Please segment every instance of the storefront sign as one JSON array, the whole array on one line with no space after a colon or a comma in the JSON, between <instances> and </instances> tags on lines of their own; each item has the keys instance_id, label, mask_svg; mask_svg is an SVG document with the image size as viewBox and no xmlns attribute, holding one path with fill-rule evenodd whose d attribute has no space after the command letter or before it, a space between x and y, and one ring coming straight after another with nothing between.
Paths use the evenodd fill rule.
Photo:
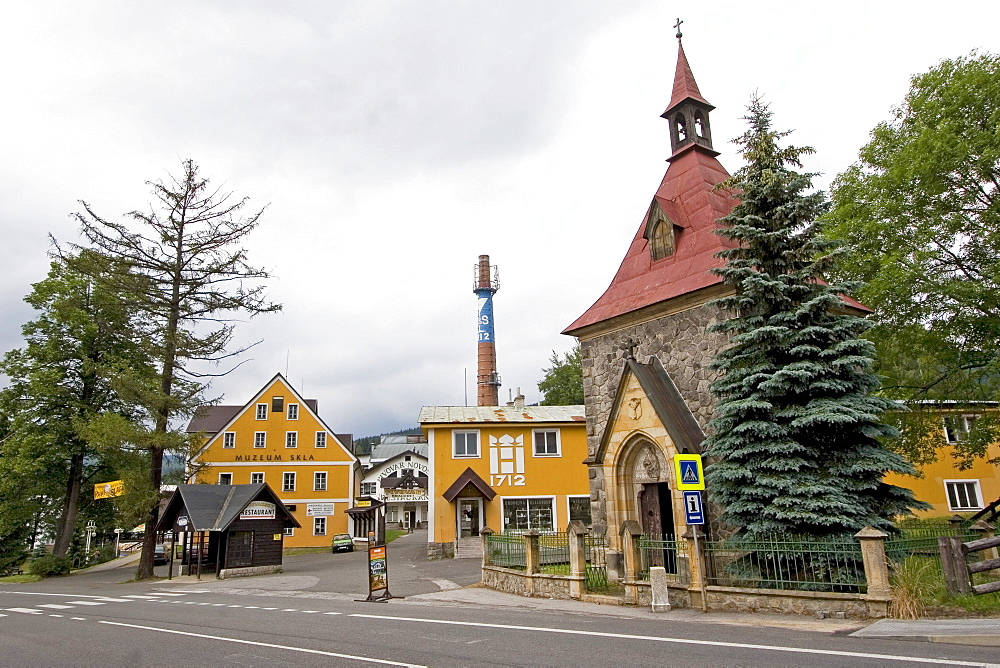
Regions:
<instances>
[{"instance_id":1,"label":"storefront sign","mask_svg":"<svg viewBox=\"0 0 1000 668\"><path fill-rule=\"evenodd\" d=\"M250 520L257 519L276 519L276 508L275 504L263 501L253 501L241 512L240 519L246 519Z\"/></svg>"},{"instance_id":2,"label":"storefront sign","mask_svg":"<svg viewBox=\"0 0 1000 668\"><path fill-rule=\"evenodd\" d=\"M306 506L307 512L307 516L313 517L320 516L329 516L334 515L334 503L307 503Z\"/></svg>"},{"instance_id":3,"label":"storefront sign","mask_svg":"<svg viewBox=\"0 0 1000 668\"><path fill-rule=\"evenodd\" d=\"M357 499L355 507L364 508L371 507L371 499L363 499L358 501Z\"/></svg>"},{"instance_id":4,"label":"storefront sign","mask_svg":"<svg viewBox=\"0 0 1000 668\"><path fill-rule=\"evenodd\" d=\"M428 501L427 491L422 489L404 490L390 488L382 490L386 501L389 502Z\"/></svg>"}]
</instances>

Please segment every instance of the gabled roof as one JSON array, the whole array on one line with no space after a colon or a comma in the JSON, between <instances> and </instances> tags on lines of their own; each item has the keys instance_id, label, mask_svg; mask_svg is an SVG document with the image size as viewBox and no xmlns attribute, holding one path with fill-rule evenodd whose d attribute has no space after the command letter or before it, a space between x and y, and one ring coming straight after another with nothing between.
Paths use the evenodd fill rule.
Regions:
<instances>
[{"instance_id":1,"label":"gabled roof","mask_svg":"<svg viewBox=\"0 0 1000 668\"><path fill-rule=\"evenodd\" d=\"M264 395L269 388L279 381L291 392L294 399L322 426L326 432L332 435L334 443L340 447L348 455L356 460L353 450L353 436L349 434L341 435L334 432L317 413L318 403L315 399L304 399L287 380L279 372L257 392L251 400L231 414L227 411L214 411L214 409L227 407L214 406L202 407L189 424L186 432L193 433L203 431L210 436L195 457L200 457L209 447L222 431L226 429L242 415L258 402L259 398ZM210 426L217 424L220 417L229 414L229 418L213 431L197 428L196 420L203 420L205 425Z\"/></svg>"},{"instance_id":2,"label":"gabled roof","mask_svg":"<svg viewBox=\"0 0 1000 668\"><path fill-rule=\"evenodd\" d=\"M461 491L469 485L471 485L483 495L488 500L492 500L496 495L496 493L471 467L466 469L442 495L449 503L454 501Z\"/></svg>"},{"instance_id":3,"label":"gabled roof","mask_svg":"<svg viewBox=\"0 0 1000 668\"><path fill-rule=\"evenodd\" d=\"M383 443L373 446L369 459L370 464L379 464L408 453L416 457L427 459L428 444L426 442L418 443L407 443Z\"/></svg>"},{"instance_id":4,"label":"gabled roof","mask_svg":"<svg viewBox=\"0 0 1000 668\"><path fill-rule=\"evenodd\" d=\"M507 406L425 406L421 408L418 418L419 424L448 423L496 423L517 422L540 423L585 422L585 410L583 405L572 405L570 406L526 406L519 408Z\"/></svg>"},{"instance_id":5,"label":"gabled roof","mask_svg":"<svg viewBox=\"0 0 1000 668\"><path fill-rule=\"evenodd\" d=\"M183 512L188 516L190 531L224 531L235 521L251 501L264 500L275 504L277 517L284 516L285 521L296 527L300 526L293 516L287 510L280 499L266 483L259 484L236 485L185 484L177 486L158 522L157 530L166 530L172 527L178 515Z\"/></svg>"},{"instance_id":6,"label":"gabled roof","mask_svg":"<svg viewBox=\"0 0 1000 668\"><path fill-rule=\"evenodd\" d=\"M634 375L653 408L660 422L667 431L678 453L693 454L700 454L705 436L677 388L657 357L653 357L648 364L642 364L631 358L627 359L619 384L614 405L610 413L607 425L603 431L602 441L594 455L587 463L602 463L606 452L610 437L613 432L612 425L618 414L629 374Z\"/></svg>"}]
</instances>

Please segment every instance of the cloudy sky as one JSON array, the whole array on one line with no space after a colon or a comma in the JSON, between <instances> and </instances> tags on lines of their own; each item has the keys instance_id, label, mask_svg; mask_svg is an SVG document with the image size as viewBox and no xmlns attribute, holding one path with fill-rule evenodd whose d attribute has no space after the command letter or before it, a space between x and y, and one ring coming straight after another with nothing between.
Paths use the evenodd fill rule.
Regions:
<instances>
[{"instance_id":1,"label":"cloudy sky","mask_svg":"<svg viewBox=\"0 0 1000 668\"><path fill-rule=\"evenodd\" d=\"M1 27L0 218L4 280L0 284L0 351L21 346L20 327L34 315L21 299L47 271L48 234L66 242L80 240L70 215L84 199L104 217L115 218L148 202L147 182L178 171L181 159L194 158L206 177L268 210L248 244L252 262L274 272L268 290L285 311L239 325L238 342L262 341L238 370L213 384L212 395L243 404L277 371L319 404L331 427L360 436L413 426L421 405L458 405L475 400L476 300L471 291L474 263L483 252L499 267L501 286L494 302L502 401L519 386L530 403L541 398L536 386L553 350L563 354L574 342L559 333L606 289L665 170L669 149L666 121L658 118L668 101L677 52L672 24L682 16L685 48L703 95L714 104L713 137L730 172L740 164L729 141L743 131L742 112L755 90L771 104L777 126L797 130L791 140L817 149L807 168L823 173L821 187L852 162L871 129L903 98L910 75L973 49L996 52L1000 2L714 2L474 1L90 2L7 2Z\"/></svg>"}]
</instances>

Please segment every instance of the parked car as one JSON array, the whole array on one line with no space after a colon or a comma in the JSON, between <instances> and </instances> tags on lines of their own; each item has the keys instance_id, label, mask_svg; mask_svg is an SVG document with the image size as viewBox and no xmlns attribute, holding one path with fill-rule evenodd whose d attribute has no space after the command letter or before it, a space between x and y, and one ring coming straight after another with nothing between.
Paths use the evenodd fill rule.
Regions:
<instances>
[{"instance_id":1,"label":"parked car","mask_svg":"<svg viewBox=\"0 0 1000 668\"><path fill-rule=\"evenodd\" d=\"M164 565L168 563L169 559L164 545L160 544L154 546L154 552L153 561L154 565Z\"/></svg>"},{"instance_id":2,"label":"parked car","mask_svg":"<svg viewBox=\"0 0 1000 668\"><path fill-rule=\"evenodd\" d=\"M354 549L353 539L350 534L343 533L334 535L332 542L332 552L345 551L352 552Z\"/></svg>"}]
</instances>

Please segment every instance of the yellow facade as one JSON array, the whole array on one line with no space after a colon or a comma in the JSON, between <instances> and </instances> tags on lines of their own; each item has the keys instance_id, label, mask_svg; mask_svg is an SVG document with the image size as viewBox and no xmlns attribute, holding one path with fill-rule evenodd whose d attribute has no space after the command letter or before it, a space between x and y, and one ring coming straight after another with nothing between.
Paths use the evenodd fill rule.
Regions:
<instances>
[{"instance_id":1,"label":"yellow facade","mask_svg":"<svg viewBox=\"0 0 1000 668\"><path fill-rule=\"evenodd\" d=\"M205 445L196 460L197 471L193 482L205 484L243 484L266 482L288 508L302 527L287 531L284 541L285 547L328 547L334 534L348 532L348 517L344 511L352 504L356 491L358 462L354 456L286 380L279 374L218 431L208 435Z\"/></svg>"},{"instance_id":2,"label":"yellow facade","mask_svg":"<svg viewBox=\"0 0 1000 668\"><path fill-rule=\"evenodd\" d=\"M932 504L932 510L917 511L917 515L927 517L974 513L990 503L1000 498L1000 466L989 464L987 460L1000 458L1000 444L996 443L989 446L985 458L976 460L969 469L959 471L952 456L953 447L947 444L946 432L942 427L941 436L941 445L935 462L917 467L923 477L917 478L892 474L884 479L887 483L910 489L918 500ZM955 420L961 420L966 413L941 413ZM952 438L962 437L960 432L950 434Z\"/></svg>"},{"instance_id":3,"label":"yellow facade","mask_svg":"<svg viewBox=\"0 0 1000 668\"><path fill-rule=\"evenodd\" d=\"M485 526L496 532L534 529L564 531L571 518L589 522L589 486L587 466L583 463L587 456L586 429L582 406L566 407L425 407L421 413L421 427L427 437L432 489L429 504L429 543L450 544L461 538L475 538Z\"/></svg>"}]
</instances>

